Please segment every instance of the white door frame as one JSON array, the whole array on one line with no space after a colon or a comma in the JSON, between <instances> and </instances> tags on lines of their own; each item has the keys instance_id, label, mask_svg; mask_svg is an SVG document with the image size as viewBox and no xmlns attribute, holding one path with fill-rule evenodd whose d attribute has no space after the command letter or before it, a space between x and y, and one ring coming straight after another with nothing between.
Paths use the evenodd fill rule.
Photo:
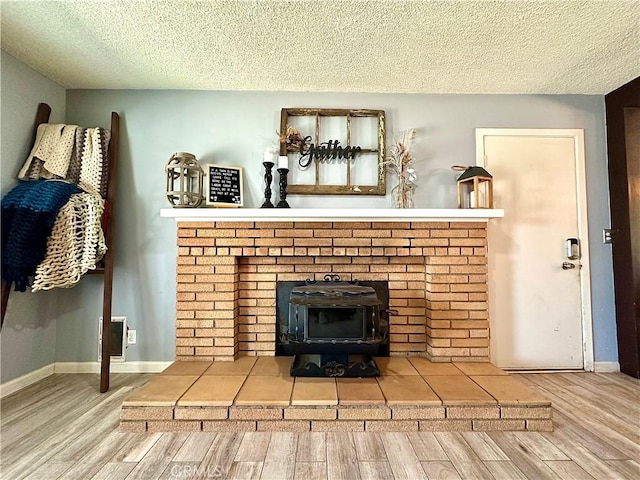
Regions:
<instances>
[{"instance_id":1,"label":"white door frame","mask_svg":"<svg viewBox=\"0 0 640 480\"><path fill-rule=\"evenodd\" d=\"M594 371L594 361L593 328L591 302L591 285L589 247L585 163L584 136L584 129L526 129L504 128L476 128L476 165L486 167L484 136L518 136L541 137L572 138L575 146L576 177L578 209L578 230L577 234L580 240L581 254L580 286L582 306L581 318L582 322L583 356L584 371Z\"/></svg>"}]
</instances>

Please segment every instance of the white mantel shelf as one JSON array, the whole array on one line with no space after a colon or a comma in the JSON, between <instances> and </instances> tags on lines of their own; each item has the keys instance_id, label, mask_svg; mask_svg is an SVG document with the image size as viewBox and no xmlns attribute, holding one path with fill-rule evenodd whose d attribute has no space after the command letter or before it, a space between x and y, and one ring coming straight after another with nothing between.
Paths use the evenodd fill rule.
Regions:
<instances>
[{"instance_id":1,"label":"white mantel shelf","mask_svg":"<svg viewBox=\"0 0 640 480\"><path fill-rule=\"evenodd\" d=\"M271 208L266 209L252 208L167 208L160 211L161 217L174 218L176 222L195 221L209 222L214 221L263 221L276 222L291 221L322 222L333 221L337 222L372 221L388 222L425 221L460 222L485 222L490 219L504 217L504 209L334 209L316 209L294 208L289 209Z\"/></svg>"}]
</instances>

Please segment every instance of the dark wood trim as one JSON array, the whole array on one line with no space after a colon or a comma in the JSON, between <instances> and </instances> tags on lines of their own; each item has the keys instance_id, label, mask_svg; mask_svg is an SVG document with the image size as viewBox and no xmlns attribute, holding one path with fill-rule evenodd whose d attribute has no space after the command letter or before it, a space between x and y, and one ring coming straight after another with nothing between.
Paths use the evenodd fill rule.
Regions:
<instances>
[{"instance_id":1,"label":"dark wood trim","mask_svg":"<svg viewBox=\"0 0 640 480\"><path fill-rule=\"evenodd\" d=\"M4 323L6 311L7 309L12 283L2 279L1 282L1 307L0 330Z\"/></svg>"},{"instance_id":2,"label":"dark wood trim","mask_svg":"<svg viewBox=\"0 0 640 480\"><path fill-rule=\"evenodd\" d=\"M629 169L629 162L639 162L637 158L628 158L625 128L625 107L640 107L640 76L605 96L611 219L611 227L613 234L613 242L612 247L619 363L621 371L636 378L640 378L640 268L634 266L640 264L640 248L632 242L632 238L640 236L640 218L631 218L630 211L639 209L640 198L631 194L629 187L633 182L640 182L640 176L632 172L638 172L639 168Z\"/></svg>"}]
</instances>

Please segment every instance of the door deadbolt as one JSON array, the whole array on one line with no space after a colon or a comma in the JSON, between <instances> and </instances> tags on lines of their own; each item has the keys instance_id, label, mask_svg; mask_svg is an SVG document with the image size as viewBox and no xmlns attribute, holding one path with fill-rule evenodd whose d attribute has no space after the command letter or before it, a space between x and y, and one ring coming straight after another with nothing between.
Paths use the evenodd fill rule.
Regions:
<instances>
[{"instance_id":1,"label":"door deadbolt","mask_svg":"<svg viewBox=\"0 0 640 480\"><path fill-rule=\"evenodd\" d=\"M576 267L576 265L572 263L568 262L563 262L562 267L563 270L575 269Z\"/></svg>"},{"instance_id":2,"label":"door deadbolt","mask_svg":"<svg viewBox=\"0 0 640 480\"><path fill-rule=\"evenodd\" d=\"M566 257L570 260L576 260L580 258L580 249L579 240L576 238L568 238L566 241Z\"/></svg>"}]
</instances>

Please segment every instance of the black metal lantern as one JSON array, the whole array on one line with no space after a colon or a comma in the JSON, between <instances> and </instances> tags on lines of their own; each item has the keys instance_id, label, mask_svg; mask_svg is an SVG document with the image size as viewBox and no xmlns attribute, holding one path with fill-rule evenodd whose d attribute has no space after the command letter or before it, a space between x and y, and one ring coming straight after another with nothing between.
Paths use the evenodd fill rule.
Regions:
<instances>
[{"instance_id":1,"label":"black metal lantern","mask_svg":"<svg viewBox=\"0 0 640 480\"><path fill-rule=\"evenodd\" d=\"M203 190L203 181L204 173L197 160L193 154L186 152L178 152L171 157L165 168L167 179L167 198L174 207L198 207L204 199Z\"/></svg>"},{"instance_id":2,"label":"black metal lantern","mask_svg":"<svg viewBox=\"0 0 640 480\"><path fill-rule=\"evenodd\" d=\"M471 166L467 167L461 166L454 166L453 169L458 171L462 170L464 172L457 178L457 192L458 208L493 208L493 176L483 168L478 166Z\"/></svg>"}]
</instances>

